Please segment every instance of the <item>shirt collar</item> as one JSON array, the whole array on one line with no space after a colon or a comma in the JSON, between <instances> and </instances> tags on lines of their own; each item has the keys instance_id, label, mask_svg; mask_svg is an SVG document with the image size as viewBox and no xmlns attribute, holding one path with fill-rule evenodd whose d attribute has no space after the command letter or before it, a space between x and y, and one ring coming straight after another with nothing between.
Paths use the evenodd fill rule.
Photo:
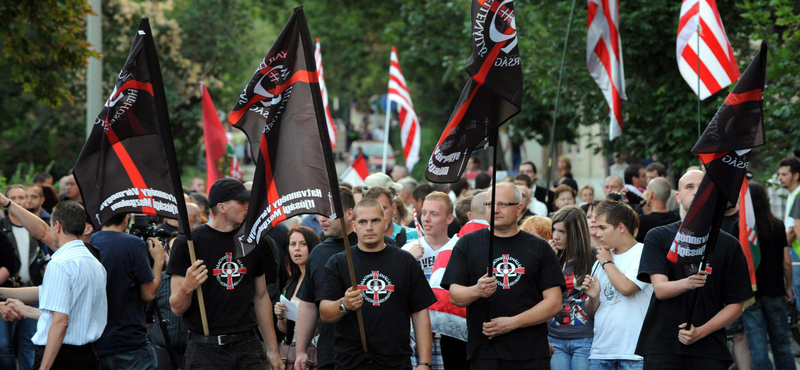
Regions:
<instances>
[{"instance_id":1,"label":"shirt collar","mask_svg":"<svg viewBox=\"0 0 800 370\"><path fill-rule=\"evenodd\" d=\"M78 239L69 242L61 246L53 253L52 257L54 258L62 254L62 251L73 248L77 246L84 246L84 244L82 240Z\"/></svg>"}]
</instances>

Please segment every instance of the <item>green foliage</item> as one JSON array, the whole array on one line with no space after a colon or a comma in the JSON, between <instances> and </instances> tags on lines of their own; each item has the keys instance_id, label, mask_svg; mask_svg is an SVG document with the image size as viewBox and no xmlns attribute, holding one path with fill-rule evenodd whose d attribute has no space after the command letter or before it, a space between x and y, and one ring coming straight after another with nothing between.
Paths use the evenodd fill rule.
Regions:
<instances>
[{"instance_id":1,"label":"green foliage","mask_svg":"<svg viewBox=\"0 0 800 370\"><path fill-rule=\"evenodd\" d=\"M43 104L53 107L58 107L64 102L74 104L73 95L68 87L69 81L63 72L80 68L86 65L89 56L98 56L95 52L89 49L84 30L85 16L91 13L91 8L85 0L40 0L36 1L5 1L0 4L0 23L4 25L0 30L0 49L3 57L0 61L0 69L7 71L11 82L25 92L31 94Z\"/></svg>"}]
</instances>

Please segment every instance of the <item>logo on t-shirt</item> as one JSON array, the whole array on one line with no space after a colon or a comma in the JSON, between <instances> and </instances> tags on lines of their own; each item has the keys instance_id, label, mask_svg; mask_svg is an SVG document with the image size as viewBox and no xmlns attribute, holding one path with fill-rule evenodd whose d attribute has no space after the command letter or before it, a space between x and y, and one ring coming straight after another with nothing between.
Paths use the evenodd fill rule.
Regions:
<instances>
[{"instance_id":1,"label":"logo on t-shirt","mask_svg":"<svg viewBox=\"0 0 800 370\"><path fill-rule=\"evenodd\" d=\"M227 252L218 262L215 269L212 270L212 274L216 277L217 281L228 290L232 290L241 282L243 275L247 273L247 269L244 265L241 260L232 258L232 252Z\"/></svg>"},{"instance_id":2,"label":"logo on t-shirt","mask_svg":"<svg viewBox=\"0 0 800 370\"><path fill-rule=\"evenodd\" d=\"M371 273L363 277L357 288L362 291L362 295L366 301L372 303L373 306L380 306L380 304L386 302L394 291L395 287L387 276L377 271L372 271Z\"/></svg>"},{"instance_id":3,"label":"logo on t-shirt","mask_svg":"<svg viewBox=\"0 0 800 370\"><path fill-rule=\"evenodd\" d=\"M517 259L509 256L509 254L504 254L500 257L495 259L492 264L494 266L492 271L495 277L499 278L497 283L504 289L509 289L519 281L525 272L525 269Z\"/></svg>"}]
</instances>

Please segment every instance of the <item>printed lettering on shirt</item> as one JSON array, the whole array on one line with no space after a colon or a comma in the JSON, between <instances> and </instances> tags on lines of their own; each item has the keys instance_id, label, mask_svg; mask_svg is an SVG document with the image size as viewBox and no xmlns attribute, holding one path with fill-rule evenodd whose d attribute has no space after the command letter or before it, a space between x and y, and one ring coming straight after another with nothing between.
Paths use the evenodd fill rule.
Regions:
<instances>
[{"instance_id":1,"label":"printed lettering on shirt","mask_svg":"<svg viewBox=\"0 0 800 370\"><path fill-rule=\"evenodd\" d=\"M395 290L395 287L390 279L385 275L376 270L368 274L361 279L360 284L356 287L360 290L364 300L372 304L372 306L380 306L380 304L387 301Z\"/></svg>"},{"instance_id":2,"label":"printed lettering on shirt","mask_svg":"<svg viewBox=\"0 0 800 370\"><path fill-rule=\"evenodd\" d=\"M502 289L509 289L518 282L525 273L525 269L519 261L508 254L503 254L502 256L495 259L492 264L493 268L492 272L497 279L498 285L502 287Z\"/></svg>"},{"instance_id":3,"label":"printed lettering on shirt","mask_svg":"<svg viewBox=\"0 0 800 370\"><path fill-rule=\"evenodd\" d=\"M218 282L228 290L232 290L241 282L243 277L247 273L247 269L240 259L232 259L232 252L227 252L218 262L212 272L212 273L216 278Z\"/></svg>"},{"instance_id":4,"label":"printed lettering on shirt","mask_svg":"<svg viewBox=\"0 0 800 370\"><path fill-rule=\"evenodd\" d=\"M427 280L430 280L436 256L437 255L433 255L435 256L423 257L418 260Z\"/></svg>"}]
</instances>

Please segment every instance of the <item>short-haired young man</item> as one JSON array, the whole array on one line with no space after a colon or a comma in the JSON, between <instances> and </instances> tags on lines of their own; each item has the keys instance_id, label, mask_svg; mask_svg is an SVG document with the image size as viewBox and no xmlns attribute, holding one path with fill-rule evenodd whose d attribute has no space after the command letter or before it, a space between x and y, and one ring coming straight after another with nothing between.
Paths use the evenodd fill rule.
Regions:
<instances>
[{"instance_id":1,"label":"short-haired young man","mask_svg":"<svg viewBox=\"0 0 800 370\"><path fill-rule=\"evenodd\" d=\"M713 253L703 271L699 271L696 264L671 263L666 257L681 224L677 222L652 229L645 238L638 279L653 284L654 297L651 301L636 348L636 354L644 357L644 369L685 369L726 370L733 361L726 344L725 326L741 315L744 301L753 296L744 255L737 239L721 230ZM686 173L680 180L676 197L684 211L688 211L705 173L694 170ZM700 288L696 309L691 323L683 322L685 313L689 310L694 290Z\"/></svg>"},{"instance_id":2,"label":"short-haired young man","mask_svg":"<svg viewBox=\"0 0 800 370\"><path fill-rule=\"evenodd\" d=\"M487 273L488 243L492 234L489 229L483 229L467 234L456 243L440 286L450 291L450 301L457 306L467 308L468 343L466 355L472 369L549 369L550 355L547 339L547 323L562 307L562 291L566 284L555 254L546 241L520 230L516 221L523 209L521 195L514 183L497 183L494 197L496 201L495 213L494 246L491 275ZM488 323L489 309L490 301L492 318ZM494 196L490 190L487 203Z\"/></svg>"},{"instance_id":3,"label":"short-haired young man","mask_svg":"<svg viewBox=\"0 0 800 370\"><path fill-rule=\"evenodd\" d=\"M666 225L680 220L680 216L676 213L671 211L667 205L667 200L675 197L670 196L674 194L671 190L669 183L665 178L658 177L649 182L645 193L647 203L650 208L650 213L641 216L640 219L638 234L636 236L636 241L643 242L647 232L656 227Z\"/></svg>"},{"instance_id":4,"label":"short-haired young man","mask_svg":"<svg viewBox=\"0 0 800 370\"><path fill-rule=\"evenodd\" d=\"M528 161L520 164L518 170L518 174L528 176L532 184L530 186L532 194L532 198L536 199L547 206L548 212L552 212L554 208L554 195L553 191L542 187L538 187L536 183L538 175L537 174L537 169L534 163ZM532 212L536 213L536 210L530 208Z\"/></svg>"},{"instance_id":5,"label":"short-haired young man","mask_svg":"<svg viewBox=\"0 0 800 370\"><path fill-rule=\"evenodd\" d=\"M467 214L468 222L464 223L457 235L459 238L462 237L468 233L485 228L489 227L488 216L488 212L484 204L486 200L487 192L483 191L473 196L470 205L470 209Z\"/></svg>"},{"instance_id":6,"label":"short-haired young man","mask_svg":"<svg viewBox=\"0 0 800 370\"><path fill-rule=\"evenodd\" d=\"M637 242L631 232L637 228L638 221L636 213L626 204L612 200L605 200L594 207L594 215L598 228L597 237L602 243L592 270L597 272L593 278L587 275L584 279L584 289L590 298L586 304L587 312L594 317L594 338L589 358L589 368L598 370L611 369L627 370L632 369L641 369L643 364L642 357L634 354L637 341L651 298L653 289L651 284L645 283L637 279L643 245Z\"/></svg>"},{"instance_id":7,"label":"short-haired young man","mask_svg":"<svg viewBox=\"0 0 800 370\"><path fill-rule=\"evenodd\" d=\"M191 264L187 240L181 235L174 241L167 273L172 275L170 305L173 313L182 317L190 332L183 369L264 369L268 363L274 369L285 369L278 353L271 303L266 287L277 278L278 265L267 237L263 236L256 248L242 256L236 253L238 242L236 238L247 215L250 193L240 181L230 178L216 180L209 191L209 205L214 215L213 220L192 230L197 260ZM203 290L209 335L204 335L196 291L199 286ZM259 339L256 330L260 331L264 343ZM211 272L206 264L213 266Z\"/></svg>"},{"instance_id":8,"label":"short-haired young man","mask_svg":"<svg viewBox=\"0 0 800 370\"><path fill-rule=\"evenodd\" d=\"M325 284L317 299L321 317L325 322L335 322L335 357L336 369L346 370L357 369L409 369L412 352L407 340L413 323L420 362L416 369L429 370L431 365L431 334L429 315L427 309L436 299L418 265L410 254L398 248L386 245L382 237L388 221L384 216L383 207L376 200L364 199L355 207L353 226L358 237L358 244L351 247L353 264L358 289L353 289L349 276L347 260L344 251L337 253L325 265ZM369 349L367 353L363 352L355 310L361 309Z\"/></svg>"},{"instance_id":9,"label":"short-haired young man","mask_svg":"<svg viewBox=\"0 0 800 370\"><path fill-rule=\"evenodd\" d=\"M384 234L389 237L397 243L397 245L404 245L407 243L418 239L418 233L416 229L404 227L393 222L393 215L396 209L394 202L392 203L393 195L390 189L380 186L371 186L363 195L363 199L373 199L379 202L384 209L385 216L390 221Z\"/></svg>"},{"instance_id":10,"label":"short-haired young man","mask_svg":"<svg viewBox=\"0 0 800 370\"><path fill-rule=\"evenodd\" d=\"M796 157L791 156L783 159L779 162L778 179L781 187L786 188L789 192L786 205L786 209L783 220L787 236L787 242L790 247L790 255L793 262L800 262L800 241L797 236L800 232L800 209L797 209L800 204L797 197L800 193L800 160ZM792 284L796 303L800 303L800 266L793 266L793 280Z\"/></svg>"}]
</instances>

